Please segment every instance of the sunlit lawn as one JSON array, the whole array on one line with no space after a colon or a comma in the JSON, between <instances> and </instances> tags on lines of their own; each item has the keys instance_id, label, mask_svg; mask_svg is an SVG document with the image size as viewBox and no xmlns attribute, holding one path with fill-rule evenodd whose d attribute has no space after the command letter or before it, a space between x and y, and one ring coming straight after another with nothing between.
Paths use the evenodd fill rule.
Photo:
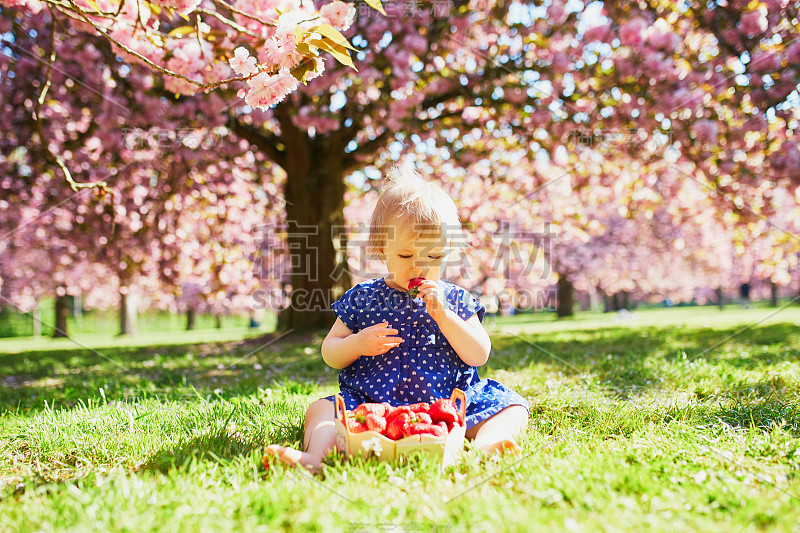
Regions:
<instances>
[{"instance_id":1,"label":"sunlit lawn","mask_svg":"<svg viewBox=\"0 0 800 533\"><path fill-rule=\"evenodd\" d=\"M302 434L302 416L309 403L336 390L336 372L323 364L318 350L325 332L303 338L207 344L220 338L198 331L191 340L202 345L168 345L163 338L147 345L25 351L0 357L0 530L194 530L439 531L622 530L698 531L795 530L800 519L800 415L800 307L787 307L758 324L776 309L679 308L636 312L630 321L606 314L555 322L549 314L486 318L495 351L481 374L512 386L530 400L533 417L523 438L524 458L487 460L467 445L460 463L441 472L430 461L419 459L402 464L350 463L330 457L323 476L314 480L290 471L265 472L259 463L265 443L299 444Z\"/></svg>"}]
</instances>

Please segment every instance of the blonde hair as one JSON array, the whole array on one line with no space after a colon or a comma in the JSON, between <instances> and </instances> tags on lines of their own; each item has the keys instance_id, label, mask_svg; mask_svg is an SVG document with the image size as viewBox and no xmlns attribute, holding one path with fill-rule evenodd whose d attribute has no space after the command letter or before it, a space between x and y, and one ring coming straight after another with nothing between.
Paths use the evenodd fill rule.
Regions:
<instances>
[{"instance_id":1,"label":"blonde hair","mask_svg":"<svg viewBox=\"0 0 800 533\"><path fill-rule=\"evenodd\" d=\"M388 172L382 181L382 190L371 218L367 253L368 257L377 258L385 247L393 227L407 229L416 235L433 233L437 232L446 243L449 249L462 254L466 247L463 229L455 203L439 184L427 181L415 170L407 165L397 165Z\"/></svg>"}]
</instances>

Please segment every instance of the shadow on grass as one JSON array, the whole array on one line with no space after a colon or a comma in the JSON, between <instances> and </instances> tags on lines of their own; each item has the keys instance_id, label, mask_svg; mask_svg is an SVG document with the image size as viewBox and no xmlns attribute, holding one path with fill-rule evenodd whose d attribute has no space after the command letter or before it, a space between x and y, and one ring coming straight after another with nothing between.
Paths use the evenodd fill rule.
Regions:
<instances>
[{"instance_id":1,"label":"shadow on grass","mask_svg":"<svg viewBox=\"0 0 800 533\"><path fill-rule=\"evenodd\" d=\"M238 342L138 348L117 348L111 354L86 350L0 355L0 412L41 409L45 403L72 406L79 400L103 395L109 400L141 399L156 396L162 399L187 400L200 395L248 396L257 393L260 388L298 384L297 394L307 393L306 384L335 384L337 372L324 364L319 351L324 331L276 339L278 334ZM793 324L779 323L742 330L742 326L723 329L697 329L682 327L632 329L627 327L553 332L537 335L494 335L493 353L487 366L478 370L483 378L492 370L514 371L533 367L575 378L581 375L598 382L619 398L626 399L658 386L675 365L699 359L740 369L764 368L799 357L800 334Z\"/></svg>"},{"instance_id":2,"label":"shadow on grass","mask_svg":"<svg viewBox=\"0 0 800 533\"><path fill-rule=\"evenodd\" d=\"M157 452L138 468L138 471L155 470L165 473L176 468L184 468L192 461L209 461L221 463L227 463L239 457L245 457L251 455L254 451L263 449L265 445L264 441L260 439L254 439L244 440L239 437L230 435L225 429L209 434L200 436L176 448L162 449Z\"/></svg>"},{"instance_id":3,"label":"shadow on grass","mask_svg":"<svg viewBox=\"0 0 800 533\"><path fill-rule=\"evenodd\" d=\"M736 428L747 429L753 428L766 432L772 430L774 426L779 426L796 438L800 436L800 410L797 405L793 405L771 397L766 399L744 403L740 402L732 406L719 408L709 413L709 422L717 421Z\"/></svg>"},{"instance_id":4,"label":"shadow on grass","mask_svg":"<svg viewBox=\"0 0 800 533\"><path fill-rule=\"evenodd\" d=\"M499 335L493 338L493 352L489 365L491 369L514 371L533 366L542 366L548 371L568 376L590 375L625 397L634 389L640 393L658 383L663 376L660 370L672 365L704 359L715 364L721 363L736 368L749 369L775 365L800 358L800 351L791 346L800 343L800 333L794 324L781 323L744 329L740 326L726 329L692 329L680 327L663 328L651 327L638 329L614 328L548 333L537 335Z\"/></svg>"},{"instance_id":5,"label":"shadow on grass","mask_svg":"<svg viewBox=\"0 0 800 533\"><path fill-rule=\"evenodd\" d=\"M335 373L324 364L320 355L321 336L307 334L282 337L276 333L253 339L235 342L120 348L103 352L83 349L0 355L0 413L42 409L45 404L72 407L81 400L103 397L107 400L131 400L157 397L166 400L183 400L220 393L232 396L255 394L261 388L294 380L301 384L310 380L335 379Z\"/></svg>"},{"instance_id":6,"label":"shadow on grass","mask_svg":"<svg viewBox=\"0 0 800 533\"><path fill-rule=\"evenodd\" d=\"M177 468L185 467L190 462L206 462L227 463L241 457L250 457L255 451L261 452L266 445L273 443L296 445L302 442L304 430L301 417L298 424L295 414L278 418L263 418L256 424L260 429L254 432L247 432L228 427L228 422L232 420L242 422L242 416L246 420L253 416L253 412L240 412L234 405L227 417L215 416L208 420L209 428L205 433L188 438L177 445L159 450L140 466L137 470L157 470L163 472ZM274 407L282 413L286 412L287 408L286 404Z\"/></svg>"}]
</instances>

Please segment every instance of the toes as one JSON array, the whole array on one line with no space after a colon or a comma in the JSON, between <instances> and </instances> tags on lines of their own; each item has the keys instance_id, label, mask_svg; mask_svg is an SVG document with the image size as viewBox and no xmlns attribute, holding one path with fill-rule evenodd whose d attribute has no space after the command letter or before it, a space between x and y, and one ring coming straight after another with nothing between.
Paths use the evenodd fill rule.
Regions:
<instances>
[{"instance_id":1,"label":"toes","mask_svg":"<svg viewBox=\"0 0 800 533\"><path fill-rule=\"evenodd\" d=\"M299 467L307 470L312 473L319 473L321 470L321 465L317 465L309 462L305 453L299 450L289 447L273 444L265 447L264 455L262 460L265 468L270 468L271 465L281 465L293 468ZM306 460L303 463L304 456Z\"/></svg>"},{"instance_id":2,"label":"toes","mask_svg":"<svg viewBox=\"0 0 800 533\"><path fill-rule=\"evenodd\" d=\"M516 456L522 456L522 450L517 443L513 440L504 440L499 443L497 449L500 453L504 454L508 454Z\"/></svg>"},{"instance_id":3,"label":"toes","mask_svg":"<svg viewBox=\"0 0 800 533\"><path fill-rule=\"evenodd\" d=\"M479 449L488 454L512 455L518 457L522 455L522 450L516 442L512 439L505 439L486 446L481 446Z\"/></svg>"},{"instance_id":4,"label":"toes","mask_svg":"<svg viewBox=\"0 0 800 533\"><path fill-rule=\"evenodd\" d=\"M288 447L273 444L266 447L264 452L263 461L265 468L270 463L270 459L273 459L288 466L296 467L301 456L301 452L292 449Z\"/></svg>"}]
</instances>

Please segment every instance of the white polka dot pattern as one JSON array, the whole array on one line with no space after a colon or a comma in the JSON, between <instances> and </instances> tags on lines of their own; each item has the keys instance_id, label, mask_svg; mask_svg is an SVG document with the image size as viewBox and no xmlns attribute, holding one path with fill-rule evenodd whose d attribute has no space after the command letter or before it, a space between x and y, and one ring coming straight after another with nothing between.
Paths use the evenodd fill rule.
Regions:
<instances>
[{"instance_id":1,"label":"white polka dot pattern","mask_svg":"<svg viewBox=\"0 0 800 533\"><path fill-rule=\"evenodd\" d=\"M467 400L467 428L471 427L511 405L522 405L528 407L527 401L517 393L494 380L479 378L476 367L469 366L461 360L426 310L424 302L410 297L407 292L389 287L382 277L360 283L346 292L332 307L336 314L353 333L386 320L406 342L382 355L369 357L363 356L339 372L339 386L348 409L353 409L361 403L386 401L394 405L415 403L449 397L456 386L465 392ZM476 314L483 321L485 309L468 291L451 283L440 280L449 306L460 317L465 320Z\"/></svg>"}]
</instances>

